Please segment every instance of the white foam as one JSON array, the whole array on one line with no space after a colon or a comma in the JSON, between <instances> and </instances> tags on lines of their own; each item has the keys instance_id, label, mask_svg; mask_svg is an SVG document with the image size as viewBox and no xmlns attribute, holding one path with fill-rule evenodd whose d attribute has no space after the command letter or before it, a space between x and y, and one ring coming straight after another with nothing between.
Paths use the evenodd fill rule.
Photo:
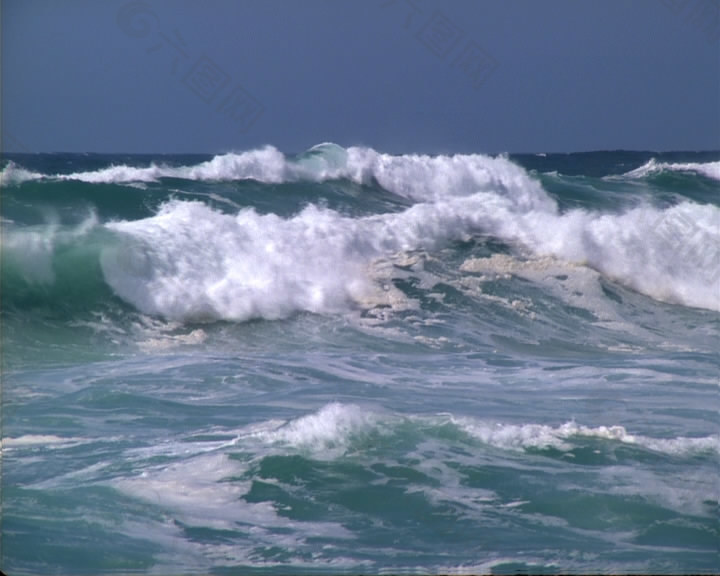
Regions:
<instances>
[{"instance_id":1,"label":"white foam","mask_svg":"<svg viewBox=\"0 0 720 576\"><path fill-rule=\"evenodd\" d=\"M62 180L74 180L92 183L136 183L151 182L164 175L170 175L172 169L165 167L152 164L148 167L135 167L124 165L115 165L95 171L90 171L67 174L56 174L53 179Z\"/></svg>"},{"instance_id":2,"label":"white foam","mask_svg":"<svg viewBox=\"0 0 720 576\"><path fill-rule=\"evenodd\" d=\"M490 257L466 259L460 266L461 271L470 273L452 281L453 285L471 297L494 302L531 319L536 319L535 304L530 297L522 300L500 297L485 291L486 283L500 279L508 279L514 276L542 285L543 290L556 296L574 308L582 308L591 312L595 318L594 323L604 328L639 337L646 345L655 342L659 346L665 346L664 340L659 340L656 333L627 318L623 306L619 306L617 302L607 297L599 272L575 262L560 259L553 256L532 256L501 254L494 254ZM638 352L646 348L617 343L608 348L616 351ZM597 342L597 346L607 346Z\"/></svg>"},{"instance_id":3,"label":"white foam","mask_svg":"<svg viewBox=\"0 0 720 576\"><path fill-rule=\"evenodd\" d=\"M532 212L524 215L509 214L495 233L503 239L519 242L537 255L560 258L570 263L590 266L610 278L658 300L720 311L720 209L711 205L702 205L691 202L683 202L664 210L643 206L618 214L574 210L564 214Z\"/></svg>"},{"instance_id":4,"label":"white foam","mask_svg":"<svg viewBox=\"0 0 720 576\"><path fill-rule=\"evenodd\" d=\"M541 449L552 448L566 452L573 448L573 442L585 437L592 437L640 446L648 450L670 455L684 456L707 452L720 453L720 436L716 435L695 438L681 437L663 439L631 434L621 425L591 427L580 425L572 421L556 427L538 424L525 424L521 425L483 422L465 418L453 418L452 421L467 433L485 443L502 449L521 450L530 448Z\"/></svg>"},{"instance_id":5,"label":"white foam","mask_svg":"<svg viewBox=\"0 0 720 576\"><path fill-rule=\"evenodd\" d=\"M243 210L237 216L223 215L200 203L175 202L165 206L156 217L141 221L111 224L110 228L124 233L128 239L115 248L106 250L101 259L105 278L116 293L145 313L177 320L233 319L244 320L255 317L277 319L299 311L322 313L344 310L369 287L361 269L365 259L352 254L353 222L332 212L311 207L293 219L285 220L272 214L260 215L252 210Z\"/></svg>"},{"instance_id":6,"label":"white foam","mask_svg":"<svg viewBox=\"0 0 720 576\"><path fill-rule=\"evenodd\" d=\"M186 525L245 532L245 537L230 545L221 543L201 544L187 541L185 537L177 532L175 522L147 534L148 538L162 541L166 546L175 545L188 552L188 557L199 563L201 557L215 564L249 563L254 549L275 546L291 551L302 549L307 538L317 537L349 540L353 535L341 525L333 522L297 521L279 513L273 502L249 502L242 497L251 489L252 481L244 477L248 464L229 458L226 454L213 451L194 455L168 465L147 468L139 475L112 480L110 484L121 492L162 509L165 515Z\"/></svg>"},{"instance_id":7,"label":"white foam","mask_svg":"<svg viewBox=\"0 0 720 576\"><path fill-rule=\"evenodd\" d=\"M144 471L141 475L123 478L113 481L114 486L126 493L159 506L182 512L185 520L190 523L230 529L239 518L237 509L240 496L247 492L249 486L245 483L236 481L228 482L223 479L239 475L244 471L240 463L229 459L226 455L214 453L200 455L162 467ZM258 516L272 512L259 505L252 512Z\"/></svg>"},{"instance_id":8,"label":"white foam","mask_svg":"<svg viewBox=\"0 0 720 576\"><path fill-rule=\"evenodd\" d=\"M507 158L476 155L436 156L389 156L367 148L341 149L328 144L315 154L291 161L272 148L215 158L196 167L170 169L192 178L254 178L270 182L301 178L322 179L341 176L362 183L377 182L384 188L418 202L402 212L355 218L311 205L289 219L245 209L234 215L220 213L200 203L175 201L165 204L156 216L139 221L111 223L109 227L125 236L124 244L104 254L103 269L107 280L116 293L142 311L176 320L282 318L297 312L336 313L363 302L377 300L378 292L369 273L374 261L408 251L434 249L479 233L492 235L540 256L550 256L590 267L656 299L720 311L720 208L686 201L663 211L646 205L620 214L575 210L562 214L540 184Z\"/></svg>"},{"instance_id":9,"label":"white foam","mask_svg":"<svg viewBox=\"0 0 720 576\"><path fill-rule=\"evenodd\" d=\"M485 574L493 574L494 569L500 568L504 565L512 565L515 571L521 570L521 573L525 573L532 574L535 569L539 573L546 573L548 569L559 570L559 566L553 562L544 562L540 559L533 559L524 554L517 557L495 557L482 563L451 566L438 566L430 573L451 575L455 576Z\"/></svg>"},{"instance_id":10,"label":"white foam","mask_svg":"<svg viewBox=\"0 0 720 576\"><path fill-rule=\"evenodd\" d=\"M506 158L475 154L445 156L408 155L396 156L379 153L369 148L349 148L346 172L342 175L360 183L377 182L384 188L397 194L418 201L440 201L455 197L486 193L484 200L492 204L499 203L513 208L520 213L535 210L546 212L556 210L556 204L544 191L538 181L531 178L526 171Z\"/></svg>"},{"instance_id":11,"label":"white foam","mask_svg":"<svg viewBox=\"0 0 720 576\"><path fill-rule=\"evenodd\" d=\"M147 352L158 352L172 350L180 346L195 345L205 342L207 338L207 333L201 329L195 329L186 334L173 334L156 336L137 342L140 349Z\"/></svg>"},{"instance_id":12,"label":"white foam","mask_svg":"<svg viewBox=\"0 0 720 576\"><path fill-rule=\"evenodd\" d=\"M345 452L352 437L356 434L375 426L377 422L375 415L355 405L349 405L337 403L331 403L322 407L316 412L289 422L275 430L259 432L256 436L267 443L274 444L279 443L292 446L296 448L310 450L319 455L323 454L331 456L336 456Z\"/></svg>"},{"instance_id":13,"label":"white foam","mask_svg":"<svg viewBox=\"0 0 720 576\"><path fill-rule=\"evenodd\" d=\"M12 161L9 161L7 165L0 172L0 187L3 187L20 184L27 181L36 180L43 178L43 174L25 169L18 165Z\"/></svg>"},{"instance_id":14,"label":"white foam","mask_svg":"<svg viewBox=\"0 0 720 576\"><path fill-rule=\"evenodd\" d=\"M634 441L639 444L651 450L662 453L681 456L691 454L710 452L720 453L720 436L716 435L702 437L682 437L665 439L661 439L645 437L635 437Z\"/></svg>"},{"instance_id":15,"label":"white foam","mask_svg":"<svg viewBox=\"0 0 720 576\"><path fill-rule=\"evenodd\" d=\"M417 204L404 213L354 219L345 217L331 210L309 206L293 218L284 219L272 214L260 215L248 208L234 216L223 214L197 202L172 202L165 205L157 216L145 220L108 224L109 228L124 234L125 239L114 248L106 250L101 260L106 280L117 294L147 314L157 314L172 320L206 320L221 319L244 320L255 317L277 319L299 311L330 313L341 311L358 302L377 299L377 292L367 275L368 265L374 258L424 245L434 245L465 234L482 218L482 211L471 217L462 207ZM476 205L481 201L473 196L463 200Z\"/></svg>"},{"instance_id":16,"label":"white foam","mask_svg":"<svg viewBox=\"0 0 720 576\"><path fill-rule=\"evenodd\" d=\"M720 487L718 484L716 474L708 473L707 469L691 467L672 473L661 473L635 466L611 466L597 470L603 484L610 487L609 491L614 494L637 496L653 501L664 507L674 510L683 515L689 514L701 517L717 517L717 505ZM714 502L714 506L709 506L708 502Z\"/></svg>"},{"instance_id":17,"label":"white foam","mask_svg":"<svg viewBox=\"0 0 720 576\"><path fill-rule=\"evenodd\" d=\"M312 170L308 170L287 160L283 154L273 147L269 146L263 148L240 153L231 153L218 155L207 161L191 166L174 166L152 163L148 166L142 167L121 164L95 170L67 173L45 174L28 170L10 161L0 173L0 186L18 184L31 180L78 181L93 183L139 184L156 181L162 178L176 178L192 180L237 180L252 179L264 182L274 183L306 177L318 178Z\"/></svg>"},{"instance_id":18,"label":"white foam","mask_svg":"<svg viewBox=\"0 0 720 576\"><path fill-rule=\"evenodd\" d=\"M157 181L161 178L177 178L193 180L234 180L253 179L265 182L280 182L290 177L285 158L277 149L270 146L237 154L233 153L218 155L209 160L193 166L172 166L152 163L144 168L120 164L97 170L53 175L37 175L41 177L57 180L73 180L91 183L121 183L121 184Z\"/></svg>"},{"instance_id":19,"label":"white foam","mask_svg":"<svg viewBox=\"0 0 720 576\"><path fill-rule=\"evenodd\" d=\"M333 143L327 142L314 146L296 158L288 157L272 146L241 152L229 152L192 166L173 166L153 163L145 167L130 166L122 164L96 170L61 174L44 174L27 170L10 160L0 174L0 185L16 184L36 179L77 180L92 183L139 183L156 181L161 178L174 178L221 181L250 179L271 183L301 180L320 181L339 178L348 178L360 183L378 182L386 189L416 200L437 199L449 193L505 190L515 193L524 188L529 197L534 196L531 189L540 185L531 183L527 173L503 156L493 158L486 155L407 155L395 156L381 153L366 147L350 147L345 149ZM694 172L720 181L720 161L709 162L665 163L652 158L645 164L625 174L626 177L638 178L664 171Z\"/></svg>"},{"instance_id":20,"label":"white foam","mask_svg":"<svg viewBox=\"0 0 720 576\"><path fill-rule=\"evenodd\" d=\"M268 146L261 149L249 151L238 154L230 153L217 156L210 160L193 167L184 167L175 169L164 175L196 180L237 180L252 179L264 182L278 183L291 178L287 162L283 154L273 147Z\"/></svg>"},{"instance_id":21,"label":"white foam","mask_svg":"<svg viewBox=\"0 0 720 576\"><path fill-rule=\"evenodd\" d=\"M399 214L389 214L353 219L312 205L288 220L272 214L260 215L246 208L234 216L222 214L200 203L170 202L154 217L139 221L115 223L109 226L138 240L104 254L103 267L107 281L118 294L144 312L179 320L217 319L282 318L299 311L336 312L356 303L378 296L366 272L372 260L403 251L433 247L488 229L501 233L509 214L536 209L553 211L556 205L522 169L503 158L494 159L482 156L432 157L417 156L394 157L366 149L349 149L344 173L360 182L375 178L391 191L424 201ZM279 158L269 151L271 162L278 161L264 178L275 178L283 168ZM330 177L326 170L314 176Z\"/></svg>"},{"instance_id":22,"label":"white foam","mask_svg":"<svg viewBox=\"0 0 720 576\"><path fill-rule=\"evenodd\" d=\"M693 172L698 173L715 180L720 180L720 161L701 163L671 163L659 162L653 158L645 164L625 174L625 176L635 178L642 178L652 174L660 173L665 171L686 172Z\"/></svg>"},{"instance_id":23,"label":"white foam","mask_svg":"<svg viewBox=\"0 0 720 576\"><path fill-rule=\"evenodd\" d=\"M537 253L554 255L568 260L587 264L605 275L658 300L715 310L720 310L720 209L714 206L684 202L664 210L642 206L621 214L600 214L581 211L573 211L553 219L543 231L536 229L526 231L530 238L525 241Z\"/></svg>"},{"instance_id":24,"label":"white foam","mask_svg":"<svg viewBox=\"0 0 720 576\"><path fill-rule=\"evenodd\" d=\"M402 213L351 219L330 210L310 206L289 220L244 209L235 216L223 214L199 203L175 202L165 205L155 218L108 225L130 238L114 249L105 252L102 261L105 278L117 294L144 312L176 320L282 318L297 312L336 313L362 302L377 302L378 297L397 298L395 291L379 292L368 272L371 261L402 251L437 247L475 232L490 231L501 238L520 241L535 252L589 265L607 276L657 299L720 311L720 209L686 202L662 212L649 207L639 208L622 215L601 215L578 211L563 215L531 213L519 216L504 206L501 197L485 198L480 194L445 202L416 204Z\"/></svg>"},{"instance_id":25,"label":"white foam","mask_svg":"<svg viewBox=\"0 0 720 576\"><path fill-rule=\"evenodd\" d=\"M429 424L440 425L449 422L483 443L507 450L543 449L552 448L563 451L569 451L583 438L597 438L636 446L659 453L676 456L689 456L710 452L720 453L720 435L693 437L656 438L628 432L623 425L584 426L572 420L557 426L533 423L517 424L484 421L472 418L444 415L440 416L411 416L409 420L425 425ZM370 430L388 433L407 419L391 415L386 415L351 404L344 404L333 402L322 407L315 412L287 422L270 421L243 431L237 437L236 442L250 438L258 439L267 446L279 444L331 454L336 457L344 452L353 436Z\"/></svg>"},{"instance_id":26,"label":"white foam","mask_svg":"<svg viewBox=\"0 0 720 576\"><path fill-rule=\"evenodd\" d=\"M6 437L2 438L1 443L2 447L8 449L19 448L31 446L54 447L62 446L64 447L73 446L92 441L84 438L66 437L61 437L54 435L43 435L29 434L16 437Z\"/></svg>"},{"instance_id":27,"label":"white foam","mask_svg":"<svg viewBox=\"0 0 720 576\"><path fill-rule=\"evenodd\" d=\"M214 565L265 562L251 556L258 547L278 546L292 553L305 551L313 537L348 540L345 544L352 546L353 533L336 522L297 521L285 514L276 502L250 502L245 497L257 476L257 464L265 457L275 454L286 455L294 450L311 450L313 459L325 457L342 458L351 440L359 431L388 429L396 431L408 422L416 424L423 434L414 449L402 455L404 460L435 481L407 485L408 492L420 491L433 503L452 506L458 516L480 521L489 510L512 514L527 502L511 498L503 499L493 492L466 485L461 471L447 461L448 437L427 432L450 421L473 436L502 449L519 450L552 447L567 451L587 437L640 446L666 454L688 455L718 449L718 437L657 439L631 434L621 426L583 426L571 421L560 426L499 424L449 416L402 416L365 410L353 404L329 403L303 416L286 421L267 420L235 430L211 429L212 438L169 443L128 451L124 460L143 473L134 476L111 479L109 483L124 493L161 509L168 524L156 527L147 537L153 539L167 539L166 546L176 545L199 564L209 561ZM699 493L706 499L708 480L697 477L689 489L684 476L662 477L635 467L612 466L597 470L606 480L598 484L612 493L635 494L659 500L665 505L680 509L692 505L698 514L707 514L707 507L696 500ZM231 543L204 543L187 541L175 523L231 530L243 535ZM453 451L453 459L474 466L482 466L481 456L474 450ZM297 485L288 486L272 478L262 477L264 483L274 483L283 490L305 490ZM175 458L171 464L156 465L158 455ZM324 558L313 556L312 565L324 565ZM238 459L228 457L229 452L243 456ZM466 568L461 566L456 571L461 574Z\"/></svg>"},{"instance_id":28,"label":"white foam","mask_svg":"<svg viewBox=\"0 0 720 576\"><path fill-rule=\"evenodd\" d=\"M396 156L380 153L370 148L358 147L343 148L331 143L325 143L313 147L297 158L287 157L271 145L239 153L226 153L192 166L173 166L153 163L146 167L115 165L97 170L54 175L29 172L10 162L3 172L8 179L41 178L60 180L76 180L94 183L128 183L149 182L164 178L221 181L251 179L268 183L303 180L320 181L339 178L346 178L362 184L377 182L386 189L415 200L436 200L450 195L469 194L485 191L501 192L513 197L516 203L536 206L540 203L550 207L553 203L541 190L540 184L532 180L524 170L504 157L492 157L484 155L410 155Z\"/></svg>"}]
</instances>

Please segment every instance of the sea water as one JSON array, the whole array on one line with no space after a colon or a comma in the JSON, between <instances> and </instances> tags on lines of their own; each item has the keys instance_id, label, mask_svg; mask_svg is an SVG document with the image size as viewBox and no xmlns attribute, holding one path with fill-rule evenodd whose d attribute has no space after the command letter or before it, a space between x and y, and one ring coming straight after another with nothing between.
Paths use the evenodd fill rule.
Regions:
<instances>
[{"instance_id":1,"label":"sea water","mask_svg":"<svg viewBox=\"0 0 720 576\"><path fill-rule=\"evenodd\" d=\"M720 568L718 509L720 438L720 153L647 153L611 152L509 156L390 154L323 143L297 155L270 147L215 156L8 154L2 163L2 569L9 574L321 573L718 572Z\"/></svg>"}]
</instances>

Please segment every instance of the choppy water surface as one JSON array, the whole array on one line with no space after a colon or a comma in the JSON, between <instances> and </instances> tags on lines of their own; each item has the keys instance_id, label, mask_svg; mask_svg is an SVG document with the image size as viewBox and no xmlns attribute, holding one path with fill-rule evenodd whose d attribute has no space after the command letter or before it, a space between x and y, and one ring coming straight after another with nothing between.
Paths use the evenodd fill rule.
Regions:
<instances>
[{"instance_id":1,"label":"choppy water surface","mask_svg":"<svg viewBox=\"0 0 720 576\"><path fill-rule=\"evenodd\" d=\"M296 156L269 148L212 157L21 155L6 157L2 168L3 570L9 574L312 572L718 572L718 547L720 232L720 154L655 154L617 152L519 157L387 155L374 150L322 144Z\"/></svg>"}]
</instances>

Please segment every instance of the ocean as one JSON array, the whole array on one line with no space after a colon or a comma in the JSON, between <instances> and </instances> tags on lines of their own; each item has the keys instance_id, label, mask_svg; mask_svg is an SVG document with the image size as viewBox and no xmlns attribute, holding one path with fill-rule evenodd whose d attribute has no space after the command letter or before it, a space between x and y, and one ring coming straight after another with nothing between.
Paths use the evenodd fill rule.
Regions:
<instances>
[{"instance_id":1,"label":"ocean","mask_svg":"<svg viewBox=\"0 0 720 576\"><path fill-rule=\"evenodd\" d=\"M2 160L1 306L2 310L2 568L8 575L396 573L716 573L720 571L719 489L720 485L720 152L661 153L628 152L504 155L391 155L369 148L322 144L295 155L270 147L218 155L5 154Z\"/></svg>"}]
</instances>

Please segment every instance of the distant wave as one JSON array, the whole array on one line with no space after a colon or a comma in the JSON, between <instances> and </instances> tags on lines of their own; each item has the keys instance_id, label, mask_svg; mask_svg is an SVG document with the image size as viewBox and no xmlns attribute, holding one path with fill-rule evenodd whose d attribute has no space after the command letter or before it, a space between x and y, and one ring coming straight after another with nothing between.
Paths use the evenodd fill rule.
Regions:
<instances>
[{"instance_id":1,"label":"distant wave","mask_svg":"<svg viewBox=\"0 0 720 576\"><path fill-rule=\"evenodd\" d=\"M46 178L46 176L41 173L30 171L10 160L0 173L0 186L7 186L20 184L27 181Z\"/></svg>"},{"instance_id":2,"label":"distant wave","mask_svg":"<svg viewBox=\"0 0 720 576\"><path fill-rule=\"evenodd\" d=\"M57 181L71 180L92 183L120 183L151 182L166 178L206 181L254 180L265 183L275 183L305 181L322 181L344 178L360 183L378 182L383 187L415 200L425 200L448 194L471 193L500 187L508 189L517 187L511 183L525 172L504 158L493 158L482 155L431 156L421 155L394 156L380 153L370 148L353 147L346 149L331 143L322 143L295 157L288 157L272 146L244 152L218 155L207 161L191 166L171 166L153 163L145 167L114 165L99 170L69 173L45 174L29 171L10 161L2 173L3 183L12 184L41 179ZM494 170L494 165L504 166Z\"/></svg>"},{"instance_id":3,"label":"distant wave","mask_svg":"<svg viewBox=\"0 0 720 576\"><path fill-rule=\"evenodd\" d=\"M714 180L720 180L720 161L701 163L671 163L659 162L653 158L643 165L625 174L624 176L634 178L643 178L649 175L667 172L693 172Z\"/></svg>"},{"instance_id":4,"label":"distant wave","mask_svg":"<svg viewBox=\"0 0 720 576\"><path fill-rule=\"evenodd\" d=\"M247 443L252 439L271 444L281 444L298 448L308 448L317 453L329 455L340 453L347 450L353 439L374 432L390 436L402 425L420 432L429 428L453 427L457 433L499 449L519 451L524 450L549 450L570 451L591 439L635 446L640 449L682 457L692 456L701 453L720 453L720 437L716 435L698 437L654 438L630 433L622 426L616 425L591 427L580 425L571 420L555 427L536 423L516 424L486 421L479 419L446 415L414 416L401 416L370 410L357 405L333 402L324 406L316 412L288 421L271 421L240 432L234 443Z\"/></svg>"},{"instance_id":5,"label":"distant wave","mask_svg":"<svg viewBox=\"0 0 720 576\"><path fill-rule=\"evenodd\" d=\"M333 143L321 143L298 155L288 157L271 145L243 152L219 154L209 160L190 166L175 166L153 163L144 167L121 164L90 171L67 173L45 174L28 170L11 161L0 173L0 184L11 185L31 180L72 180L93 183L113 183L117 184L158 181L163 178L174 178L199 181L218 181L251 180L268 183L277 183L307 180L316 181L345 178L358 182L365 181L375 173L383 173L383 167L392 168L400 163L407 167L414 163L416 170L421 170L420 165L426 166L445 161L459 168L464 159L488 156L478 155L432 156L420 155L408 155L394 156L379 153L371 148L357 147L343 148ZM640 178L663 172L691 172L716 180L720 180L720 161L676 163L660 162L653 157L643 165L624 174L623 177Z\"/></svg>"}]
</instances>

